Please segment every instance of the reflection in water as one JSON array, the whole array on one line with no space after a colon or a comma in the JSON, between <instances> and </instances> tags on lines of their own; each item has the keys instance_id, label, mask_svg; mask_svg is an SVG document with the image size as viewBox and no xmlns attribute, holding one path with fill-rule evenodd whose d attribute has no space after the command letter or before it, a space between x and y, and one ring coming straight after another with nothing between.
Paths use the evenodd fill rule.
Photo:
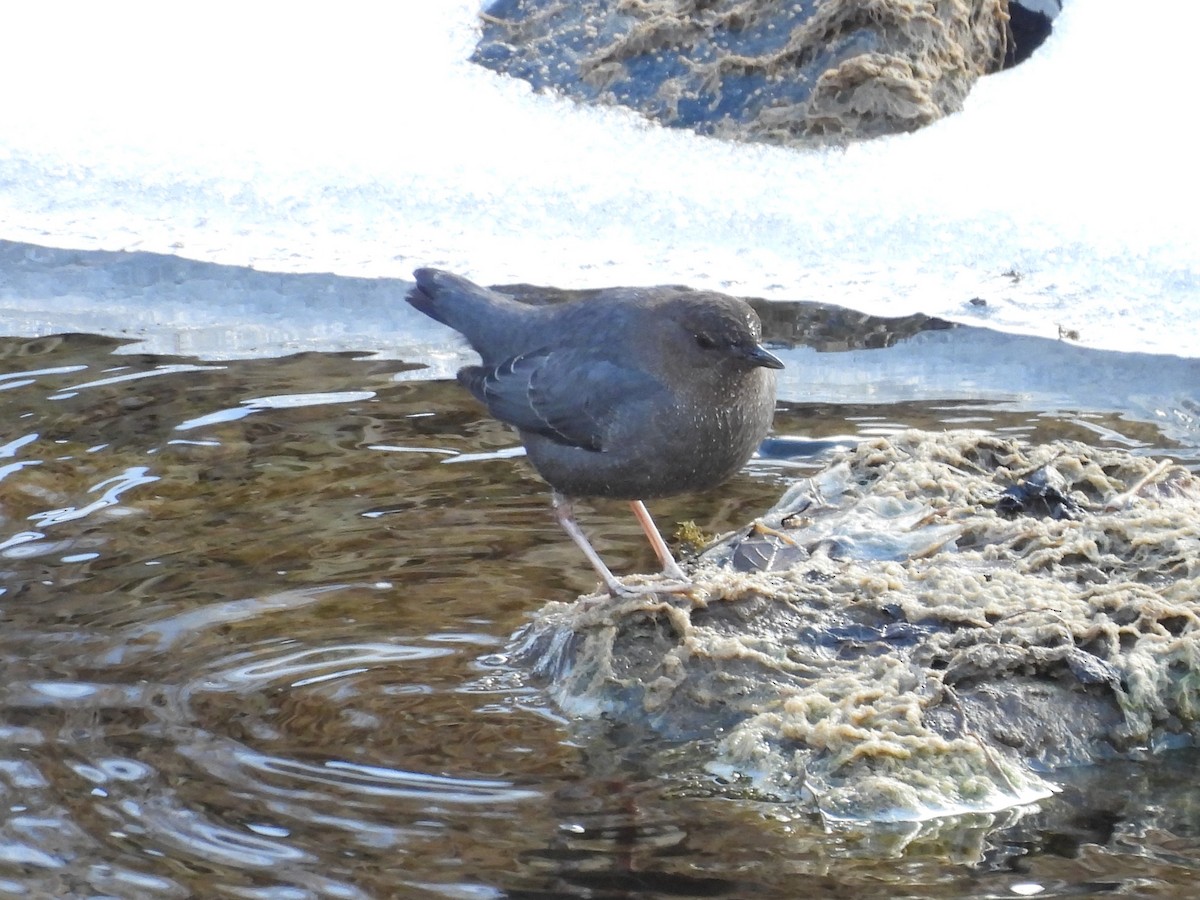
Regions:
<instances>
[{"instance_id":1,"label":"reflection in water","mask_svg":"<svg viewBox=\"0 0 1200 900\"><path fill-rule=\"evenodd\" d=\"M482 414L456 385L396 378L404 363L332 353L203 365L191 361L112 353L117 341L75 336L0 342L0 653L6 674L0 693L0 784L8 810L0 825L0 893L58 896L388 897L405 895L794 896L798 877L809 894L951 896L1079 889L1085 885L1190 884L1200 842L1191 808L1200 801L1188 757L1081 774L1076 788L1032 811L904 829L835 830L697 772L687 757L663 774L661 741L615 726L569 727L505 661L504 643L532 608L592 588L593 577L549 516L543 487L520 459L514 436ZM693 520L710 535L736 527L775 501L782 480L818 467L814 454L864 435L965 423L1034 439L1069 437L1154 451L1179 442L1109 409L1052 416L981 402L840 404L782 403L775 441L725 490L656 504L662 522ZM581 517L601 552L623 570L650 569L653 555L616 503L581 504Z\"/></svg>"}]
</instances>

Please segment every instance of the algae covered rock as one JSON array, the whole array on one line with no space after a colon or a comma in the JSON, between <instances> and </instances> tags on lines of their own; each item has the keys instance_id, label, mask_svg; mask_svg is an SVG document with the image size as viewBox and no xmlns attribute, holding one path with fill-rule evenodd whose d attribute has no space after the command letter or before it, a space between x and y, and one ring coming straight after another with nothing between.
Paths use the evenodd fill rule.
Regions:
<instances>
[{"instance_id":1,"label":"algae covered rock","mask_svg":"<svg viewBox=\"0 0 1200 900\"><path fill-rule=\"evenodd\" d=\"M794 484L762 521L708 549L697 561L695 594L586 599L574 604L549 604L516 638L517 655L551 681L554 698L566 711L636 723L673 742L692 743L702 767L768 796L805 805L832 819L907 820L1013 806L1050 793L1053 768L1195 744L1200 726L1200 481L1182 466L1066 441L1034 446L973 432L909 433L866 442L834 459L822 473ZM1035 499L1025 508L1013 502L1024 484ZM1053 484L1054 503L1038 501Z\"/></svg>"},{"instance_id":2,"label":"algae covered rock","mask_svg":"<svg viewBox=\"0 0 1200 900\"><path fill-rule=\"evenodd\" d=\"M497 0L482 13L483 35L472 59L488 67L585 102L625 105L663 124L723 137L787 144L822 144L915 130L957 110L978 77L1002 68L1010 36L1008 0L704 0Z\"/></svg>"}]
</instances>

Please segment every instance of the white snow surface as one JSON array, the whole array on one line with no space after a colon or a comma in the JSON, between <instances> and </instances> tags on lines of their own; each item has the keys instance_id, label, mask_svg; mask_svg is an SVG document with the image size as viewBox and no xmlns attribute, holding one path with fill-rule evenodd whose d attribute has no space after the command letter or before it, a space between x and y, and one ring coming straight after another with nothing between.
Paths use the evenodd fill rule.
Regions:
<instances>
[{"instance_id":1,"label":"white snow surface","mask_svg":"<svg viewBox=\"0 0 1200 900\"><path fill-rule=\"evenodd\" d=\"M1200 3L1072 0L1055 21L1055 32L1029 62L979 82L962 111L918 133L867 142L843 150L809 151L730 143L658 127L625 110L583 107L470 64L480 0L429 0L423 3L340 5L197 3L26 4L6 10L0 41L0 79L6 86L0 119L0 239L84 250L146 250L256 270L402 278L422 264L450 268L484 282L528 282L570 287L680 283L754 296L834 302L886 316L922 312L1014 332L1055 337L1061 329L1089 348L1200 356L1200 166L1196 165L1194 41L1200 30ZM16 331L52 328L58 311L105 333L183 329L179 310L166 312L161 327L143 297L126 305L107 281L90 297L54 297L53 276L7 285L0 271L0 313ZM286 297L249 293L235 306L190 316L269 334L278 323L294 345L337 348L346 330L335 284L327 302L290 305ZM391 339L413 319L359 303L355 331ZM222 290L237 292L236 269ZM188 303L210 302L197 290Z\"/></svg>"}]
</instances>

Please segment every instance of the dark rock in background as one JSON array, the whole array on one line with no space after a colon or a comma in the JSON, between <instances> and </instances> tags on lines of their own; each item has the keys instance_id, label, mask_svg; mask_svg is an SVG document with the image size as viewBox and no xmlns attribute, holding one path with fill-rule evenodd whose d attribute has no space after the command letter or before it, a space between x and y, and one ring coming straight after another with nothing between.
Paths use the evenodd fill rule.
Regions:
<instances>
[{"instance_id":1,"label":"dark rock in background","mask_svg":"<svg viewBox=\"0 0 1200 900\"><path fill-rule=\"evenodd\" d=\"M1009 8L1010 21L1009 26L1010 33L1005 60L1004 67L1009 68L1026 60L1045 40L1051 32L1053 20L1061 10L1061 0L1022 0L1022 2L1011 2Z\"/></svg>"},{"instance_id":2,"label":"dark rock in background","mask_svg":"<svg viewBox=\"0 0 1200 900\"><path fill-rule=\"evenodd\" d=\"M537 89L552 88L580 101L624 104L661 123L720 137L794 145L826 144L915 130L959 109L975 80L1002 67L1013 39L1009 0L816 0L498 0L483 13L483 34L473 59L484 66L527 80ZM1036 44L1023 36L1014 53L1028 53Z\"/></svg>"}]
</instances>

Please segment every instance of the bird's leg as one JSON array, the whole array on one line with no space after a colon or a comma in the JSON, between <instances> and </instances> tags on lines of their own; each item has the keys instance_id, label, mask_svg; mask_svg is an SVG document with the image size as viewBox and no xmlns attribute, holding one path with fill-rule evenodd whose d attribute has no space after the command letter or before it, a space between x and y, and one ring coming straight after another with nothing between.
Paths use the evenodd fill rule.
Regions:
<instances>
[{"instance_id":1,"label":"bird's leg","mask_svg":"<svg viewBox=\"0 0 1200 900\"><path fill-rule=\"evenodd\" d=\"M603 581L611 594L620 595L630 593L615 577L597 553L575 520L570 499L554 490L552 496L552 505L555 517L563 529L583 552Z\"/></svg>"},{"instance_id":2,"label":"bird's leg","mask_svg":"<svg viewBox=\"0 0 1200 900\"><path fill-rule=\"evenodd\" d=\"M664 574L678 582L668 584L656 583L628 586L621 583L610 571L576 522L570 500L559 492L552 491L552 505L556 519L564 530L583 552L603 581L610 594L617 596L630 596L663 592L685 592L691 590L693 586L676 564L644 507L639 501L635 504L641 507L641 513L634 507L640 523L644 514L645 520L654 536L650 539L664 565Z\"/></svg>"},{"instance_id":3,"label":"bird's leg","mask_svg":"<svg viewBox=\"0 0 1200 900\"><path fill-rule=\"evenodd\" d=\"M669 578L684 583L688 583L688 578L678 565L665 542L642 501L630 501L630 506L642 529L647 537L663 568L663 574Z\"/></svg>"}]
</instances>

